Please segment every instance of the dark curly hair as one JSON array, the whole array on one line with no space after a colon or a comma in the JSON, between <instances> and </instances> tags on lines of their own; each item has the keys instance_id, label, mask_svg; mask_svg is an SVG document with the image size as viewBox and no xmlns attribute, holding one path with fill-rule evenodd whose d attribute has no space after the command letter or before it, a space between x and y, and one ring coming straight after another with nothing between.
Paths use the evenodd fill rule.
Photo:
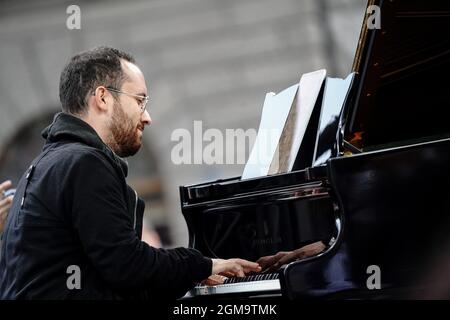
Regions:
<instances>
[{"instance_id":1,"label":"dark curly hair","mask_svg":"<svg viewBox=\"0 0 450 320\"><path fill-rule=\"evenodd\" d=\"M87 108L87 98L97 86L102 85L116 88L120 88L126 77L121 66L121 59L135 64L135 60L131 55L114 48L108 47L95 47L97 48L82 52L74 56L65 67L62 72L60 77L59 94L63 112L74 114L83 114Z\"/></svg>"}]
</instances>

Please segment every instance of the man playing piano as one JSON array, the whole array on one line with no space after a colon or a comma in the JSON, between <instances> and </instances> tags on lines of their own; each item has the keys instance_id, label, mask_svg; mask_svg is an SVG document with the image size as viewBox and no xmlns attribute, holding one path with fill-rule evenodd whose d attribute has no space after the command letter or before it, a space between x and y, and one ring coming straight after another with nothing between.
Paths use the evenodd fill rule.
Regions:
<instances>
[{"instance_id":1,"label":"man playing piano","mask_svg":"<svg viewBox=\"0 0 450 320\"><path fill-rule=\"evenodd\" d=\"M0 266L0 299L86 299L179 298L197 283L213 275L243 276L249 272L261 271L259 264L240 259L212 259L205 257L197 250L184 248L156 249L141 241L142 223L144 203L126 183L127 163L120 158L134 155L140 148L144 128L152 122L146 107L148 98L144 76L129 54L106 46L77 54L71 59L62 72L60 80L60 99L63 112L56 115L53 123L42 132L46 142L42 152L33 162L19 182L3 236Z\"/></svg>"}]
</instances>

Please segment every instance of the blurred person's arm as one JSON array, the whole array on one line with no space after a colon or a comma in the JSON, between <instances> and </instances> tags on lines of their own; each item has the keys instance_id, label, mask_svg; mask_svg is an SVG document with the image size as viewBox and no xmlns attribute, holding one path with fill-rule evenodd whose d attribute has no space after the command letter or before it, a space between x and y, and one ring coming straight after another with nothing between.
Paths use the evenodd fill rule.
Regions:
<instances>
[{"instance_id":1,"label":"blurred person's arm","mask_svg":"<svg viewBox=\"0 0 450 320\"><path fill-rule=\"evenodd\" d=\"M13 201L13 195L5 197L4 192L8 190L12 185L11 181L5 181L0 184L0 234L2 233L5 225L6 220L8 213Z\"/></svg>"}]
</instances>

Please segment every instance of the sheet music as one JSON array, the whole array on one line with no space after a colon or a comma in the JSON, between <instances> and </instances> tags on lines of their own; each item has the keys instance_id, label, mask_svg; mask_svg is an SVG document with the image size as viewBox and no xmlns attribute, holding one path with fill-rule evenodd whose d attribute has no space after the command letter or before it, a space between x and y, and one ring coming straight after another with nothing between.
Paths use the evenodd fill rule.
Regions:
<instances>
[{"instance_id":1,"label":"sheet music","mask_svg":"<svg viewBox=\"0 0 450 320\"><path fill-rule=\"evenodd\" d=\"M291 109L279 143L278 151L278 159L274 159L268 174L291 172L298 153L301 152L300 147L304 137L305 133L324 80L326 75L326 69L321 69L316 71L304 74L302 76L299 83L299 89Z\"/></svg>"},{"instance_id":2,"label":"sheet music","mask_svg":"<svg viewBox=\"0 0 450 320\"><path fill-rule=\"evenodd\" d=\"M313 166L317 166L325 163L332 155L333 143L336 143L336 135L338 131L338 122L340 114L347 98L354 78L355 73L352 73L344 79L336 78L327 78L325 85L319 122L318 132L317 134L313 159ZM333 136L329 136L329 132L333 132Z\"/></svg>"},{"instance_id":3,"label":"sheet music","mask_svg":"<svg viewBox=\"0 0 450 320\"><path fill-rule=\"evenodd\" d=\"M298 90L299 85L297 84L288 88L277 94L271 93L266 94L258 134L249 158L244 169L241 179L248 179L267 175L273 159L278 158L276 155L278 148L278 144L284 127Z\"/></svg>"}]
</instances>

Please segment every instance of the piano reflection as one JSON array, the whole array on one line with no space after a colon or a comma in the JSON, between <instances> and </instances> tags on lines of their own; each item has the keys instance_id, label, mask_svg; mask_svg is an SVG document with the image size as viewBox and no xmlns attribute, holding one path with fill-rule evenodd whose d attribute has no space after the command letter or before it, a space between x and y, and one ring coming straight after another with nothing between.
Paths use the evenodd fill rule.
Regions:
<instances>
[{"instance_id":1,"label":"piano reflection","mask_svg":"<svg viewBox=\"0 0 450 320\"><path fill-rule=\"evenodd\" d=\"M214 299L271 297L275 299L324 298L420 298L442 285L440 276L435 276L439 261L448 261L450 253L450 123L447 110L450 106L447 78L450 73L450 40L446 30L450 30L450 1L369 1L367 6L378 5L382 19L380 29L367 28L368 15L364 20L352 70L352 81L344 102L326 126L321 125L319 117L312 117L299 153L303 158L294 165L294 171L249 179L233 178L180 187L181 207L189 232L189 245L212 257L229 258L237 257L260 262L265 269L262 273L240 278L227 278L223 284L211 286L200 284L185 296L191 300L205 295ZM333 106L333 102L322 97L319 110Z\"/></svg>"}]
</instances>

